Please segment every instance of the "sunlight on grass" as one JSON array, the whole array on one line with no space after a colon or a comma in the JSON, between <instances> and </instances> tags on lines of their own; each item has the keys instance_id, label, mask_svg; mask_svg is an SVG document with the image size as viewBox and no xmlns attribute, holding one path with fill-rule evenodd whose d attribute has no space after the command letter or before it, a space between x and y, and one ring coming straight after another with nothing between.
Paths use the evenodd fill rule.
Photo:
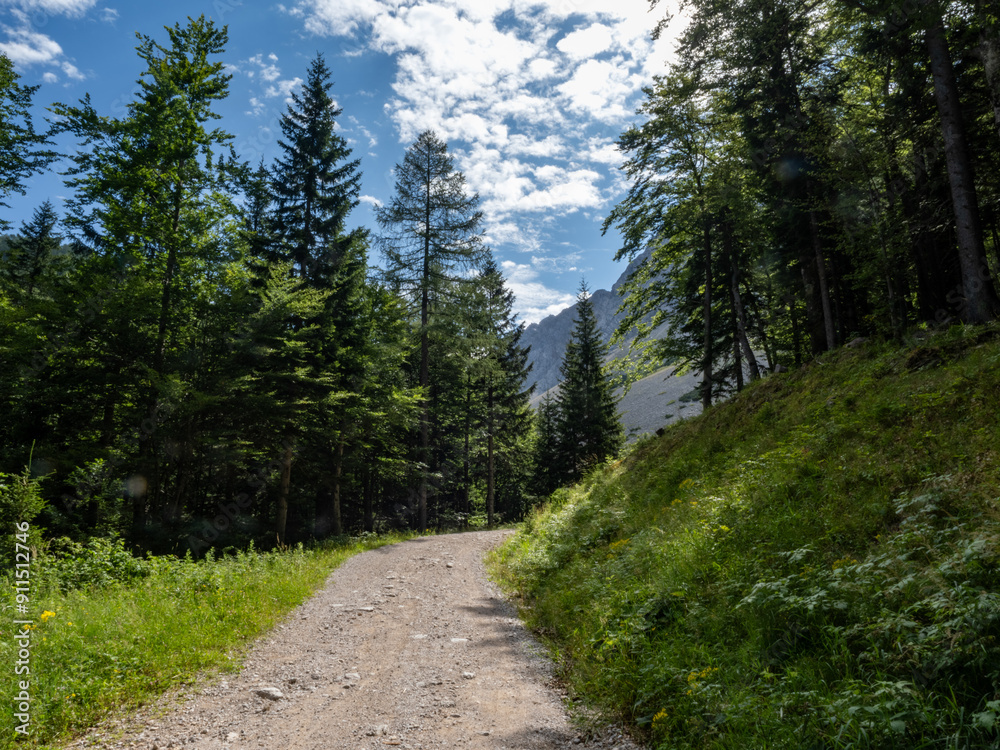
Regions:
<instances>
[{"instance_id":1,"label":"sunlight on grass","mask_svg":"<svg viewBox=\"0 0 1000 750\"><path fill-rule=\"evenodd\" d=\"M13 741L13 679L0 684L0 719L6 729L0 747L43 747L56 740L67 739L106 717L109 711L142 705L169 688L192 681L200 672L238 670L246 647L322 586L328 575L350 555L407 538L404 534L359 539L339 546L261 554L253 552L197 562L172 558L151 558L146 574L131 581L62 591L51 571L47 577L45 556L34 563L39 582L47 581L46 592L33 606L37 609L31 644L31 734L28 740ZM6 638L0 645L0 656L5 664L14 664L14 643ZM7 603L4 616L14 619Z\"/></svg>"},{"instance_id":2,"label":"sunlight on grass","mask_svg":"<svg viewBox=\"0 0 1000 750\"><path fill-rule=\"evenodd\" d=\"M562 490L490 559L494 576L522 598L524 615L557 653L572 694L641 728L656 748L897 748L997 746L1000 708L1000 425L996 405L1000 396L1000 348L995 327L955 329L903 348L888 344L835 352L795 372L756 383L737 398L636 446L624 463L596 473L575 489Z\"/></svg>"}]
</instances>

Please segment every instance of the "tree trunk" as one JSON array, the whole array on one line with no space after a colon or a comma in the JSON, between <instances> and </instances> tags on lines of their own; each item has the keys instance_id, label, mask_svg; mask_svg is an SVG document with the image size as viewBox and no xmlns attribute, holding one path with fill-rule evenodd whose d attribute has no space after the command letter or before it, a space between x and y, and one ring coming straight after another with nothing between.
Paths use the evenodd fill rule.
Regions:
<instances>
[{"instance_id":1,"label":"tree trunk","mask_svg":"<svg viewBox=\"0 0 1000 750\"><path fill-rule=\"evenodd\" d=\"M429 469L429 449L430 445L429 422L430 418L429 403L429 339L428 331L429 313L430 257L430 239L429 230L431 214L431 175L430 154L428 160L425 188L425 228L421 292L421 353L419 377L420 386L423 390L420 429L420 449L422 466L418 500L419 506L419 529L422 534L427 531L427 477Z\"/></svg>"},{"instance_id":2,"label":"tree trunk","mask_svg":"<svg viewBox=\"0 0 1000 750\"><path fill-rule=\"evenodd\" d=\"M802 365L802 346L799 319L796 313L794 297L787 301L791 322L793 341L793 361L796 366Z\"/></svg>"},{"instance_id":3,"label":"tree trunk","mask_svg":"<svg viewBox=\"0 0 1000 750\"><path fill-rule=\"evenodd\" d=\"M734 370L737 392L742 391L744 384L743 364L740 349L738 322L735 309L731 310L733 346Z\"/></svg>"},{"instance_id":4,"label":"tree trunk","mask_svg":"<svg viewBox=\"0 0 1000 750\"><path fill-rule=\"evenodd\" d=\"M748 340L745 311L739 289L740 271L732 237L732 226L727 217L723 224L723 233L724 247L729 259L731 270L731 292L733 309L736 321L735 336L747 362L751 382L760 378L760 372L755 355ZM742 380L742 371L739 379Z\"/></svg>"},{"instance_id":5,"label":"tree trunk","mask_svg":"<svg viewBox=\"0 0 1000 750\"><path fill-rule=\"evenodd\" d=\"M814 251L819 295L822 311L827 351L836 348L837 341L826 272L826 267L820 235L818 221L815 210L809 210L810 232Z\"/></svg>"},{"instance_id":6,"label":"tree trunk","mask_svg":"<svg viewBox=\"0 0 1000 750\"><path fill-rule=\"evenodd\" d=\"M712 251L709 219L707 214L704 218L703 234L705 271L705 290L703 298L704 338L704 347L702 368L703 372L702 397L702 407L707 410L712 404L713 378L712 368L713 358L712 335Z\"/></svg>"},{"instance_id":7,"label":"tree trunk","mask_svg":"<svg viewBox=\"0 0 1000 750\"><path fill-rule=\"evenodd\" d=\"M488 527L492 528L494 521L495 470L494 441L494 388L491 382L487 389L488 427L487 446L488 450L487 493L487 515Z\"/></svg>"},{"instance_id":8,"label":"tree trunk","mask_svg":"<svg viewBox=\"0 0 1000 750\"><path fill-rule=\"evenodd\" d=\"M992 287L986 262L974 177L964 126L962 121L958 87L945 35L943 20L939 15L933 21L925 36L941 125L955 220L962 280L960 314L963 321L971 324L987 322L995 318L1000 310L1000 301Z\"/></svg>"},{"instance_id":9,"label":"tree trunk","mask_svg":"<svg viewBox=\"0 0 1000 750\"><path fill-rule=\"evenodd\" d=\"M286 540L286 531L291 470L294 448L294 441L288 440L285 446L285 452L282 464L276 521L276 537L278 545L284 545Z\"/></svg>"},{"instance_id":10,"label":"tree trunk","mask_svg":"<svg viewBox=\"0 0 1000 750\"><path fill-rule=\"evenodd\" d=\"M343 534L343 530L341 512L341 484L343 463L344 443L343 439L338 441L335 453L332 495L332 513L333 531L334 535L339 537Z\"/></svg>"},{"instance_id":11,"label":"tree trunk","mask_svg":"<svg viewBox=\"0 0 1000 750\"><path fill-rule=\"evenodd\" d=\"M465 526L471 511L470 482L470 443L471 421L471 378L467 376L466 403L464 434L463 475L463 491L462 512L466 515L462 525Z\"/></svg>"},{"instance_id":12,"label":"tree trunk","mask_svg":"<svg viewBox=\"0 0 1000 750\"><path fill-rule=\"evenodd\" d=\"M492 528L494 522L495 470L494 436L491 430L488 436L488 464L487 487L487 516L488 526Z\"/></svg>"},{"instance_id":13,"label":"tree trunk","mask_svg":"<svg viewBox=\"0 0 1000 750\"><path fill-rule=\"evenodd\" d=\"M375 488L375 470L368 468L364 472L364 526L366 531L370 533L374 533L374 512L373 512Z\"/></svg>"}]
</instances>

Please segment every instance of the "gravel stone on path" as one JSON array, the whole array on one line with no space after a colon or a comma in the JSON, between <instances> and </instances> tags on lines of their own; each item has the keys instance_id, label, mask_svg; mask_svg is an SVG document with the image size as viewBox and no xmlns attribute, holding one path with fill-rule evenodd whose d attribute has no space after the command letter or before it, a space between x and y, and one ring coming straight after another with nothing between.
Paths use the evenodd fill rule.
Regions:
<instances>
[{"instance_id":1,"label":"gravel stone on path","mask_svg":"<svg viewBox=\"0 0 1000 750\"><path fill-rule=\"evenodd\" d=\"M418 538L353 556L331 574L324 588L249 649L241 673L202 679L193 689L175 692L133 714L112 718L67 748L195 748L199 750L247 750L289 748L300 750L374 750L388 746L418 750L461 747L465 750L553 750L570 747L635 750L639 747L616 726L582 731L570 723L549 662L508 603L485 576L483 554L511 532L489 531Z\"/></svg>"}]
</instances>

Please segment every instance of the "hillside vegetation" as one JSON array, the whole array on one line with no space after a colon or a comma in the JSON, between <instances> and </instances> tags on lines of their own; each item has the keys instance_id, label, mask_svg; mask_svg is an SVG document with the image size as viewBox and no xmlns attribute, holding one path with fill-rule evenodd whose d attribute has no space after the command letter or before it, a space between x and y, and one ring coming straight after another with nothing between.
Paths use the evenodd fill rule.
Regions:
<instances>
[{"instance_id":1,"label":"hillside vegetation","mask_svg":"<svg viewBox=\"0 0 1000 750\"><path fill-rule=\"evenodd\" d=\"M577 698L636 722L658 748L864 748L997 747L1000 706L1000 478L999 468L1000 328L991 326L919 334L905 345L872 343L827 354L795 371L754 383L734 399L638 444L626 458L595 472L577 487L559 490L493 558L497 576L521 594L528 619L548 639Z\"/></svg>"}]
</instances>

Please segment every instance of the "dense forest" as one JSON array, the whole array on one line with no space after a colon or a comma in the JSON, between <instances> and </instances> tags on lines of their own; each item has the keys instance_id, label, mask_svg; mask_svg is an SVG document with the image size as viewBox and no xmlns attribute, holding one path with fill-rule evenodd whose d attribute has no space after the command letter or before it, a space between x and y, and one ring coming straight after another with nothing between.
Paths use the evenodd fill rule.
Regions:
<instances>
[{"instance_id":1,"label":"dense forest","mask_svg":"<svg viewBox=\"0 0 1000 750\"><path fill-rule=\"evenodd\" d=\"M351 227L350 213L358 204L362 168L336 127L341 111L332 98L329 68L320 54L280 121L280 156L271 164L242 162L230 134L214 125L230 81L222 60L228 33L203 17L168 29L165 43L139 34L138 55L144 66L134 99L121 119L98 113L88 97L75 105L55 104L47 131L33 124L30 102L38 87L22 86L8 58L0 57L5 112L3 197L21 191L31 174L61 166L72 195L63 218L47 200L0 246L0 396L7 416L0 430L0 470L31 502L3 494L18 520L34 512L50 536L121 538L138 551L202 554L212 548L266 547L393 528L442 528L520 519L544 483L535 480L527 356L512 294L482 237L483 213L444 143L432 131L422 133L397 165L394 198L376 211L377 228ZM607 420L617 423L602 369L604 350L589 321L583 321L585 383L601 383ZM618 439L601 450L585 444L559 452L567 481L616 450ZM78 144L69 155L53 150L55 137ZM556 434L549 448L570 445Z\"/></svg>"},{"instance_id":2,"label":"dense forest","mask_svg":"<svg viewBox=\"0 0 1000 750\"><path fill-rule=\"evenodd\" d=\"M626 237L618 256L632 258L652 247L652 257L634 274L626 291L622 337L637 325L643 335L670 320L673 334L657 342L640 335L638 343L651 362L675 361L703 372L703 404L762 375L763 368L789 367L862 336L898 337L915 324L980 323L995 319L1000 309L995 277L1000 259L1000 12L994 2L909 2L742 0L724 3L692 0L684 5L691 21L679 42L676 62L647 89L640 122L619 138L631 190L605 221Z\"/></svg>"},{"instance_id":3,"label":"dense forest","mask_svg":"<svg viewBox=\"0 0 1000 750\"><path fill-rule=\"evenodd\" d=\"M120 118L103 114L89 100L53 106L46 128L32 121L34 87L22 85L9 60L0 56L1 202L40 170L63 169L71 194L63 217L46 201L17 229L5 220L0 259L0 394L6 418L0 426L0 472L17 476L29 466L47 502L41 521L52 533L77 538L120 535L136 549L171 551L278 544L390 527L425 528L520 519L532 504L618 451L623 441L600 342L582 294L577 326L564 360L564 387L534 414L529 406L528 359L511 293L483 237L483 214L442 139L427 131L407 148L395 171L395 196L376 211L376 228L353 226L362 166L338 131L329 69L318 55L280 122L280 156L271 163L248 164L216 121L230 81L222 62L228 31L203 18L167 28L165 39L138 36L139 87ZM619 260L651 251L623 287L621 336L644 365L698 370L705 407L752 381L863 337L898 338L913 326L990 322L1000 313L995 274L1000 263L1000 15L994 3L741 1L724 4L691 0L675 63L648 88L636 120L618 142L629 188L603 225L624 237ZM56 153L55 141L76 143L71 153ZM649 335L665 321L671 324L665 339Z\"/></svg>"}]
</instances>

